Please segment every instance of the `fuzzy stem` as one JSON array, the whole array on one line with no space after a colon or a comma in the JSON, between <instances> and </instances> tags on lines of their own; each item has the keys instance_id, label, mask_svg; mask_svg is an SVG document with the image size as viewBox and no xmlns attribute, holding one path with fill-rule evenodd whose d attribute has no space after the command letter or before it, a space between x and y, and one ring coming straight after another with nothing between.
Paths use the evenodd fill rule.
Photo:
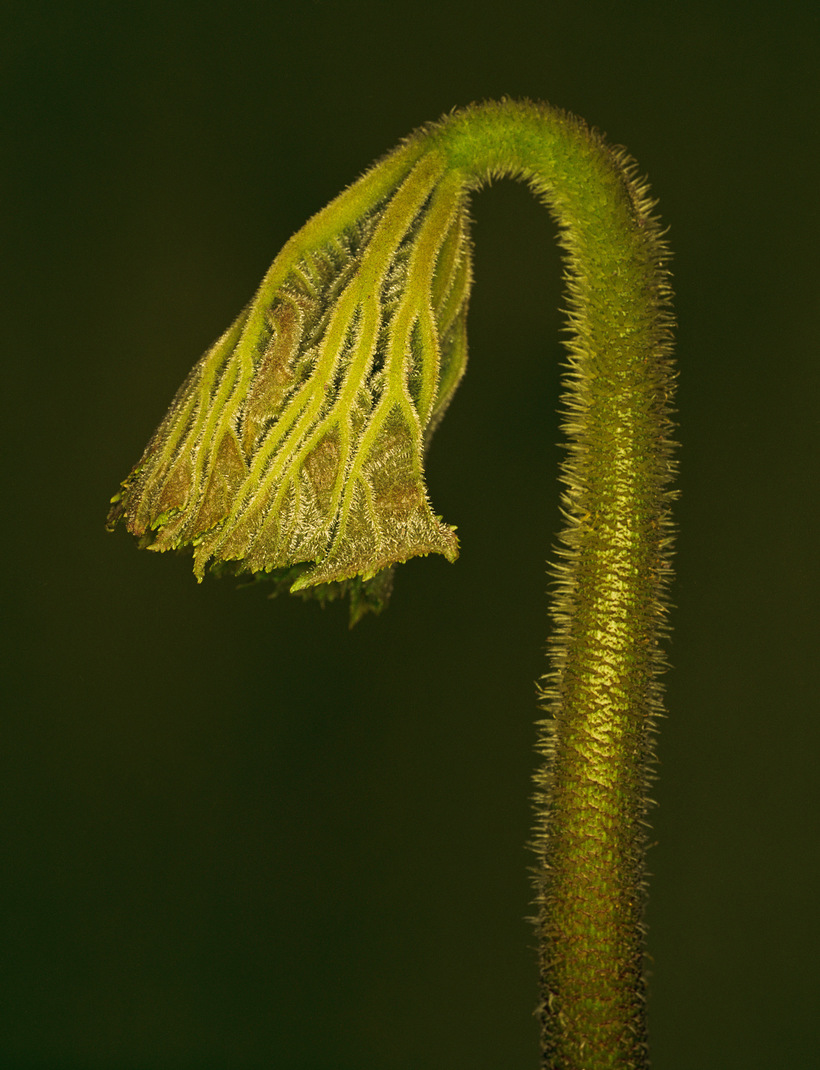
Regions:
<instances>
[{"instance_id":1,"label":"fuzzy stem","mask_svg":"<svg viewBox=\"0 0 820 1070\"><path fill-rule=\"evenodd\" d=\"M645 814L653 714L658 713L665 589L669 573L668 483L672 472L669 405L672 387L669 291L664 263L667 254L644 187L634 180L634 165L574 117L544 106L500 103L461 112L439 128L439 144L472 186L504 173L525 178L557 220L566 257L571 342L564 410L569 443L563 468L565 524L557 566L551 668L542 694L551 719L541 722L538 747L545 760L537 775L536 851L543 1066L563 1070L646 1067L647 1063L643 953Z\"/></svg>"}]
</instances>

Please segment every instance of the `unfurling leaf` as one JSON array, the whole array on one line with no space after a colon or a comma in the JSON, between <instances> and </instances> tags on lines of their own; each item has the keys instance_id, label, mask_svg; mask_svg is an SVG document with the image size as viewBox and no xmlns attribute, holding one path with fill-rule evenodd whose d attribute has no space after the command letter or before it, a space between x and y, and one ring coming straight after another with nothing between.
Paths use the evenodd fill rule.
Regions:
<instances>
[{"instance_id":1,"label":"unfurling leaf","mask_svg":"<svg viewBox=\"0 0 820 1070\"><path fill-rule=\"evenodd\" d=\"M446 173L444 158L410 140L313 219L284 247L250 306L193 368L137 465L111 503L109 527L121 520L145 547L160 551L191 547L198 579L207 570L271 575L276 587L327 598L350 591L352 619L386 604L393 565L434 551L453 561L459 552L455 532L432 512L424 483L423 458L426 446L463 373L466 361L466 312L471 279L468 225L462 183Z\"/></svg>"}]
</instances>

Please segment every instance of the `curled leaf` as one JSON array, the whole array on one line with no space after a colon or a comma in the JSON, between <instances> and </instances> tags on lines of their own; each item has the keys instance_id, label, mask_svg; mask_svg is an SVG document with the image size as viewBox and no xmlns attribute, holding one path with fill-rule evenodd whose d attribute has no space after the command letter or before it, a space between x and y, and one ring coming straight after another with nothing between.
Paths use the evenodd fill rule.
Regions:
<instances>
[{"instance_id":1,"label":"curled leaf","mask_svg":"<svg viewBox=\"0 0 820 1070\"><path fill-rule=\"evenodd\" d=\"M270 575L277 587L327 598L349 591L353 618L386 604L393 565L416 556L439 552L452 562L459 552L455 531L434 514L427 496L423 467L424 450L464 371L466 360L466 312L471 279L468 225L463 187L436 151L423 153L412 140L386 159L306 225L282 250L250 306L194 367L138 463L111 504L109 528L121 520L143 546L157 551L191 548L198 579L207 570Z\"/></svg>"}]
</instances>

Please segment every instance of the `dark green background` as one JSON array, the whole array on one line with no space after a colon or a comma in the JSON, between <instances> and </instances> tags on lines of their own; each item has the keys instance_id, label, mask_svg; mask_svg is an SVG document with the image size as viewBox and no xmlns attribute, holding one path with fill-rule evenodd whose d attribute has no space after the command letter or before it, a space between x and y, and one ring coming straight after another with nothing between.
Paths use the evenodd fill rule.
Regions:
<instances>
[{"instance_id":1,"label":"dark green background","mask_svg":"<svg viewBox=\"0 0 820 1070\"><path fill-rule=\"evenodd\" d=\"M560 266L552 224L522 186L498 185L475 201L476 279L470 316L471 366L429 457L431 500L462 537L461 561L418 560L400 569L390 611L348 633L343 607L320 608L211 580L197 587L185 560L138 553L130 540L103 532L106 507L192 363L246 302L278 248L305 219L411 129L458 104L503 94L546 99L577 112L631 150L652 180L676 257L681 465L675 624L653 825L650 1025L659 1070L814 1067L818 1057L818 525L818 163L820 20L816 3L451 3L299 2L7 4L0 34L3 140L4 682L0 1066L25 1070L523 1070L536 1067L535 988L527 868L535 690L547 629L544 562L559 522L557 504Z\"/></svg>"}]
</instances>

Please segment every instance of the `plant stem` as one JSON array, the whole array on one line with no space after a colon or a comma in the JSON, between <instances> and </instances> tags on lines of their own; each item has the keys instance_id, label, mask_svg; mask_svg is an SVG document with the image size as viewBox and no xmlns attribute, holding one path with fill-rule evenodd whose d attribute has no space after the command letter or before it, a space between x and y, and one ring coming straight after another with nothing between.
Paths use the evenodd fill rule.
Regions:
<instances>
[{"instance_id":1,"label":"plant stem","mask_svg":"<svg viewBox=\"0 0 820 1070\"><path fill-rule=\"evenodd\" d=\"M543 1066L567 1070L647 1066L643 926L646 793L653 717L659 710L660 639L669 569L670 400L673 382L666 252L644 188L633 179L634 166L574 117L546 107L504 103L467 110L442 125L439 143L472 184L507 173L525 178L556 218L566 256L571 342L564 408L569 453L563 466L565 528L561 536L550 648L551 668L542 694L551 718L542 722L538 747L545 760L537 775L537 877Z\"/></svg>"}]
</instances>

